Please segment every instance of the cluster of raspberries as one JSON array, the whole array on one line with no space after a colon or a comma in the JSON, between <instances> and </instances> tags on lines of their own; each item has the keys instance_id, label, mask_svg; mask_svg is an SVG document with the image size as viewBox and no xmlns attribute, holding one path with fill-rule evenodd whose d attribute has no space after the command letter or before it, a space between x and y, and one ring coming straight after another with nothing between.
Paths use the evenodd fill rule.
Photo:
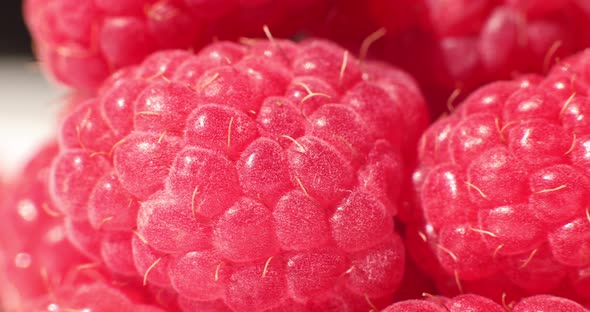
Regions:
<instances>
[{"instance_id":1,"label":"cluster of raspberries","mask_svg":"<svg viewBox=\"0 0 590 312\"><path fill-rule=\"evenodd\" d=\"M584 0L304 0L25 0L22 8L45 73L71 89L73 94L58 116L56 133L23 167L20 174L2 181L0 194L0 311L65 312L263 311L506 312L548 311L583 312L590 308L590 49L590 5Z\"/></svg>"}]
</instances>

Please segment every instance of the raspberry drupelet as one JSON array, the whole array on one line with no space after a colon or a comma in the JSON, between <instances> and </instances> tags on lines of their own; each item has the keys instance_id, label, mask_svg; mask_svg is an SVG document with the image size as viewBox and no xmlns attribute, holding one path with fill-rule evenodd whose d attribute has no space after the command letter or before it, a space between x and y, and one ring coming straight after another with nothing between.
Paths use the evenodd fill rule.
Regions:
<instances>
[{"instance_id":1,"label":"raspberry drupelet","mask_svg":"<svg viewBox=\"0 0 590 312\"><path fill-rule=\"evenodd\" d=\"M24 4L24 15L34 40L36 53L47 71L58 81L73 88L91 91L100 85L107 76L121 67L138 64L152 52L168 49L198 49L215 39L236 39L240 37L264 36L260 29L267 24L275 35L283 37L292 36L324 15L328 6L328 0L287 0L281 1L259 0L91 0L84 1L72 0L26 0Z\"/></svg>"},{"instance_id":2,"label":"raspberry drupelet","mask_svg":"<svg viewBox=\"0 0 590 312\"><path fill-rule=\"evenodd\" d=\"M413 80L407 74L390 66L356 59L347 51L331 43L312 39L297 43L269 39L238 43L217 42L194 54L182 51L162 51L149 56L141 65L124 69L107 79L96 97L79 106L62 124L60 132L61 150L53 165L50 190L57 207L64 215L68 238L86 255L106 265L111 272L134 279L140 277L145 285L167 289L178 296L179 306L187 311L209 308L234 311L262 311L294 306L313 311L330 307L360 311L389 305L403 277L405 259L403 242L394 228L393 218L400 208L400 188L411 174L416 142L429 120L425 105Z\"/></svg>"},{"instance_id":3,"label":"raspberry drupelet","mask_svg":"<svg viewBox=\"0 0 590 312\"><path fill-rule=\"evenodd\" d=\"M104 270L103 265L94 262L83 255L66 239L63 217L59 216L49 197L47 185L51 163L59 150L55 141L44 145L34 156L22 171L21 175L9 183L6 193L6 200L0 211L0 311L62 312L89 309L98 312L120 311L163 312L156 304L150 304L146 289L138 287L134 290L128 280L128 286L123 287L119 280Z\"/></svg>"},{"instance_id":4,"label":"raspberry drupelet","mask_svg":"<svg viewBox=\"0 0 590 312\"><path fill-rule=\"evenodd\" d=\"M441 291L454 293L465 291L484 293L498 301L503 292L516 297L540 293L557 293L586 301L590 299L588 269L590 265L590 222L588 141L590 133L587 118L590 107L588 95L590 52L584 51L556 65L545 78L532 75L509 81L494 82L475 91L451 114L438 120L424 134L419 145L419 166L414 175L419 205L426 224L415 228L409 227L408 244L410 251L426 271L435 272L439 266L447 274L438 281Z\"/></svg>"}]
</instances>

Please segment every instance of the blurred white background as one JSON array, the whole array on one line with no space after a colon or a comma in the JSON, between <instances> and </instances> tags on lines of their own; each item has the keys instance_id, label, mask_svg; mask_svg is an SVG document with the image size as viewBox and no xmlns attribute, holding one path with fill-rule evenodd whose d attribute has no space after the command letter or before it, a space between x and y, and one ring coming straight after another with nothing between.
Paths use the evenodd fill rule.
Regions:
<instances>
[{"instance_id":1,"label":"blurred white background","mask_svg":"<svg viewBox=\"0 0 590 312\"><path fill-rule=\"evenodd\" d=\"M57 109L52 107L52 103L57 103L62 93L45 81L41 74L32 64L33 59L30 39L23 19L22 2L18 1L3 1L3 6L0 12L0 177L5 177L7 173L14 174L41 143L45 138L50 137L53 128L52 123L52 115Z\"/></svg>"},{"instance_id":2,"label":"blurred white background","mask_svg":"<svg viewBox=\"0 0 590 312\"><path fill-rule=\"evenodd\" d=\"M61 99L66 92L47 81L36 64L26 57L0 57L0 176L14 175L42 143L54 136L55 132L55 116L61 105Z\"/></svg>"}]
</instances>

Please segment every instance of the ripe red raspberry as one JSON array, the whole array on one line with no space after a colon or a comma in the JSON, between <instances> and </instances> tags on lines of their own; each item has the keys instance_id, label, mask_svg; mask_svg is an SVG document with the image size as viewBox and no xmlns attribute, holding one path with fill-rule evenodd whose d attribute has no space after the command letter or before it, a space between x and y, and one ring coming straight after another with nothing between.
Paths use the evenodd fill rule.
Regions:
<instances>
[{"instance_id":1,"label":"ripe red raspberry","mask_svg":"<svg viewBox=\"0 0 590 312\"><path fill-rule=\"evenodd\" d=\"M381 311L384 312L462 312L466 311L483 312L503 312L507 311L520 312L547 311L580 312L589 311L576 302L564 298L547 295L541 295L533 296L523 299L518 302L503 303L503 305L498 304L487 298L481 296L470 294L466 294L450 298L429 296L427 300L410 300L398 302Z\"/></svg>"},{"instance_id":2,"label":"ripe red raspberry","mask_svg":"<svg viewBox=\"0 0 590 312\"><path fill-rule=\"evenodd\" d=\"M150 53L165 49L198 49L214 39L235 39L239 37L262 36L262 25L268 25L275 35L283 37L292 35L325 14L328 4L328 0L287 0L283 1L253 0L90 0L86 1L68 0L27 0L24 4L25 17L34 40L37 54L47 71L60 82L78 89L93 90L111 73L119 68L140 63Z\"/></svg>"},{"instance_id":3,"label":"ripe red raspberry","mask_svg":"<svg viewBox=\"0 0 590 312\"><path fill-rule=\"evenodd\" d=\"M7 199L0 211L1 226L0 231L0 311L64 311L81 310L88 308L94 311L162 311L154 306L146 305L142 287L137 290L118 288L110 285L117 283L97 264L79 253L66 238L63 218L59 216L49 197L47 186L51 162L58 152L57 143L49 143L44 146L26 166L17 180L10 184L6 193Z\"/></svg>"},{"instance_id":4,"label":"ripe red raspberry","mask_svg":"<svg viewBox=\"0 0 590 312\"><path fill-rule=\"evenodd\" d=\"M380 27L387 29L387 34L373 43L369 51L370 56L389 61L411 73L419 82L425 93L433 115L437 116L446 111L448 102L452 105L482 84L501 79L510 79L516 74L526 72L544 73L556 61L590 45L590 9L585 1L567 0L541 1L519 0L460 0L454 1L432 0L370 0L364 1L340 1L333 15L318 34L347 44L348 48L358 51L362 42Z\"/></svg>"},{"instance_id":5,"label":"ripe red raspberry","mask_svg":"<svg viewBox=\"0 0 590 312\"><path fill-rule=\"evenodd\" d=\"M434 75L437 84L442 84L451 88L470 88L485 82L509 77L514 73L546 71L554 62L562 57L587 46L589 37L572 35L583 26L588 27L587 19L578 13L578 8L568 0L543 1L515 0L494 1L486 0L478 1L425 1L424 6L427 23L427 30L433 33L437 49L436 71Z\"/></svg>"},{"instance_id":6,"label":"ripe red raspberry","mask_svg":"<svg viewBox=\"0 0 590 312\"><path fill-rule=\"evenodd\" d=\"M397 213L401 187L415 153L415 142L428 121L425 105L412 78L397 69L370 62L360 63L350 53L327 41L309 40L297 44L287 41L260 40L244 45L219 41L195 55L181 51L157 52L139 66L127 68L108 79L97 97L79 106L62 124L60 138L62 149L53 166L50 190L58 208L65 214L69 239L86 254L105 264L113 273L133 279L140 277L146 284L171 289L180 296L179 305L186 310L214 307L238 311L254 311L298 305L312 309L367 309L371 305L388 305L403 276L404 249L399 235L394 231L393 218Z\"/></svg>"},{"instance_id":7,"label":"ripe red raspberry","mask_svg":"<svg viewBox=\"0 0 590 312\"><path fill-rule=\"evenodd\" d=\"M95 282L89 283L78 284L68 287L64 287L54 290L49 295L26 302L19 311L44 312L50 311L54 312L86 311L101 312L119 311L130 312L158 312L173 311L163 309L151 304L140 303L134 289L126 289L115 286L105 282Z\"/></svg>"},{"instance_id":8,"label":"ripe red raspberry","mask_svg":"<svg viewBox=\"0 0 590 312\"><path fill-rule=\"evenodd\" d=\"M455 289L480 293L495 290L494 300L503 292L514 292L514 296L539 293L557 293L568 289L568 295L590 299L587 289L590 279L587 273L590 262L590 230L588 146L590 131L586 117L590 110L589 85L590 52L583 52L554 67L546 77L528 76L517 80L496 82L483 87L470 95L452 115L440 119L426 131L419 145L419 167L414 175L420 207L427 225L416 231L431 249ZM425 245L409 244L410 253L423 260L429 251ZM436 261L422 262L423 266L433 269L437 266ZM439 288L446 289L445 282Z\"/></svg>"},{"instance_id":9,"label":"ripe red raspberry","mask_svg":"<svg viewBox=\"0 0 590 312\"><path fill-rule=\"evenodd\" d=\"M2 224L0 228L0 244L5 262L0 275L3 302L10 306L34 297L47 293L47 287L56 287L66 278L68 268L72 267L72 263L82 263L84 258L71 246L65 237L63 227L62 220L52 218L52 205L49 198L47 183L50 163L58 152L57 144L49 144L28 164L19 180L9 186L8 195L0 213ZM53 252L62 253L71 253L67 259L62 259L55 256ZM46 271L52 272L51 276L44 277Z\"/></svg>"}]
</instances>

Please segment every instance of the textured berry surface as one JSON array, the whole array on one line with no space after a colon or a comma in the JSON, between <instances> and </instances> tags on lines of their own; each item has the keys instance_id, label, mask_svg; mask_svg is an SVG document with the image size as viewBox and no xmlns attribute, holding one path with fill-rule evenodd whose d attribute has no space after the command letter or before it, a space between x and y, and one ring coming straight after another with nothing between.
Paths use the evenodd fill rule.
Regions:
<instances>
[{"instance_id":1,"label":"textured berry surface","mask_svg":"<svg viewBox=\"0 0 590 312\"><path fill-rule=\"evenodd\" d=\"M501 305L487 298L472 294L466 294L451 298L430 296L423 300L409 300L398 302L382 310L384 312L462 312L466 311L481 312L502 312L506 311L523 312L531 312L535 311L540 312L558 311L565 312L582 312L589 311L579 304L571 300L560 297L548 295L540 295L528 297L516 302L505 302Z\"/></svg>"},{"instance_id":2,"label":"textured berry surface","mask_svg":"<svg viewBox=\"0 0 590 312\"><path fill-rule=\"evenodd\" d=\"M262 26L267 24L276 36L291 36L324 15L328 6L328 0L287 1L189 0L89 0L82 3L74 0L52 0L48 1L28 0L24 4L25 17L35 42L37 55L54 78L63 83L78 89L92 90L99 86L108 75L120 67L137 64L152 52L167 49L198 49L214 39L235 39L239 37L262 36Z\"/></svg>"},{"instance_id":3,"label":"textured berry surface","mask_svg":"<svg viewBox=\"0 0 590 312\"><path fill-rule=\"evenodd\" d=\"M588 27L587 17L580 13L577 5L572 1L567 0L549 1L483 1L424 1L423 15L420 19L425 30L431 34L432 42L435 47L433 58L434 71L432 83L464 92L485 82L508 78L513 74L533 71L544 72L557 60L587 46L589 40L588 36L571 34ZM418 43L417 47L426 45Z\"/></svg>"},{"instance_id":4,"label":"textured berry surface","mask_svg":"<svg viewBox=\"0 0 590 312\"><path fill-rule=\"evenodd\" d=\"M88 256L118 275L143 281L145 285L169 290L178 297L178 306L187 311L206 309L241 311L281 310L294 306L313 311L328 309L363 311L390 304L404 276L405 254L402 239L394 229L393 218L401 208L401 185L411 171L417 139L428 123L427 109L411 77L387 65L359 61L342 48L322 40L308 40L301 42L259 40L241 44L219 41L195 55L180 51L166 51L153 54L140 65L124 69L106 80L97 98L86 101L63 121L60 133L61 150L52 167L50 190L58 210L65 215L69 239Z\"/></svg>"},{"instance_id":5,"label":"textured berry surface","mask_svg":"<svg viewBox=\"0 0 590 312\"><path fill-rule=\"evenodd\" d=\"M590 12L586 1L566 0L545 1L495 0L385 0L345 1L338 2L318 34L344 44L355 51L362 50L361 43L366 39L373 41L376 37L369 35L383 26L388 33L376 40L369 50L369 55L392 62L413 74L423 88L433 115L437 116L446 111L448 106L456 105L458 98L463 98L480 85L500 79L510 79L515 74L530 72L545 73L555 61L589 46Z\"/></svg>"},{"instance_id":6,"label":"textured berry surface","mask_svg":"<svg viewBox=\"0 0 590 312\"><path fill-rule=\"evenodd\" d=\"M77 250L66 238L67 232L63 219L57 212L49 196L47 186L51 163L58 151L57 143L48 143L39 151L23 170L20 176L9 184L6 194L6 201L0 210L1 221L0 234L0 311L81 311L86 309L103 312L114 311L163 311L155 305L149 305L149 298L141 287L134 288L128 285L125 289L115 285L120 282L115 276L108 273L103 265L93 262ZM111 248L116 247L115 239L102 242Z\"/></svg>"},{"instance_id":7,"label":"textured berry surface","mask_svg":"<svg viewBox=\"0 0 590 312\"><path fill-rule=\"evenodd\" d=\"M434 274L440 267L445 274L436 278L441 292L451 294L464 291L480 293L496 300L505 292L511 301L528 294L551 293L560 294L564 292L570 297L588 301L588 292L580 290L588 283L587 269L590 264L590 212L587 192L589 188L587 141L590 133L586 127L589 88L581 87L588 83L587 71L590 65L590 53L583 52L556 65L545 78L529 76L515 80L498 82L482 87L467 98L451 116L441 118L426 131L419 145L419 165L413 177L418 194L418 204L426 224L410 230L408 248L421 267Z\"/></svg>"}]
</instances>

